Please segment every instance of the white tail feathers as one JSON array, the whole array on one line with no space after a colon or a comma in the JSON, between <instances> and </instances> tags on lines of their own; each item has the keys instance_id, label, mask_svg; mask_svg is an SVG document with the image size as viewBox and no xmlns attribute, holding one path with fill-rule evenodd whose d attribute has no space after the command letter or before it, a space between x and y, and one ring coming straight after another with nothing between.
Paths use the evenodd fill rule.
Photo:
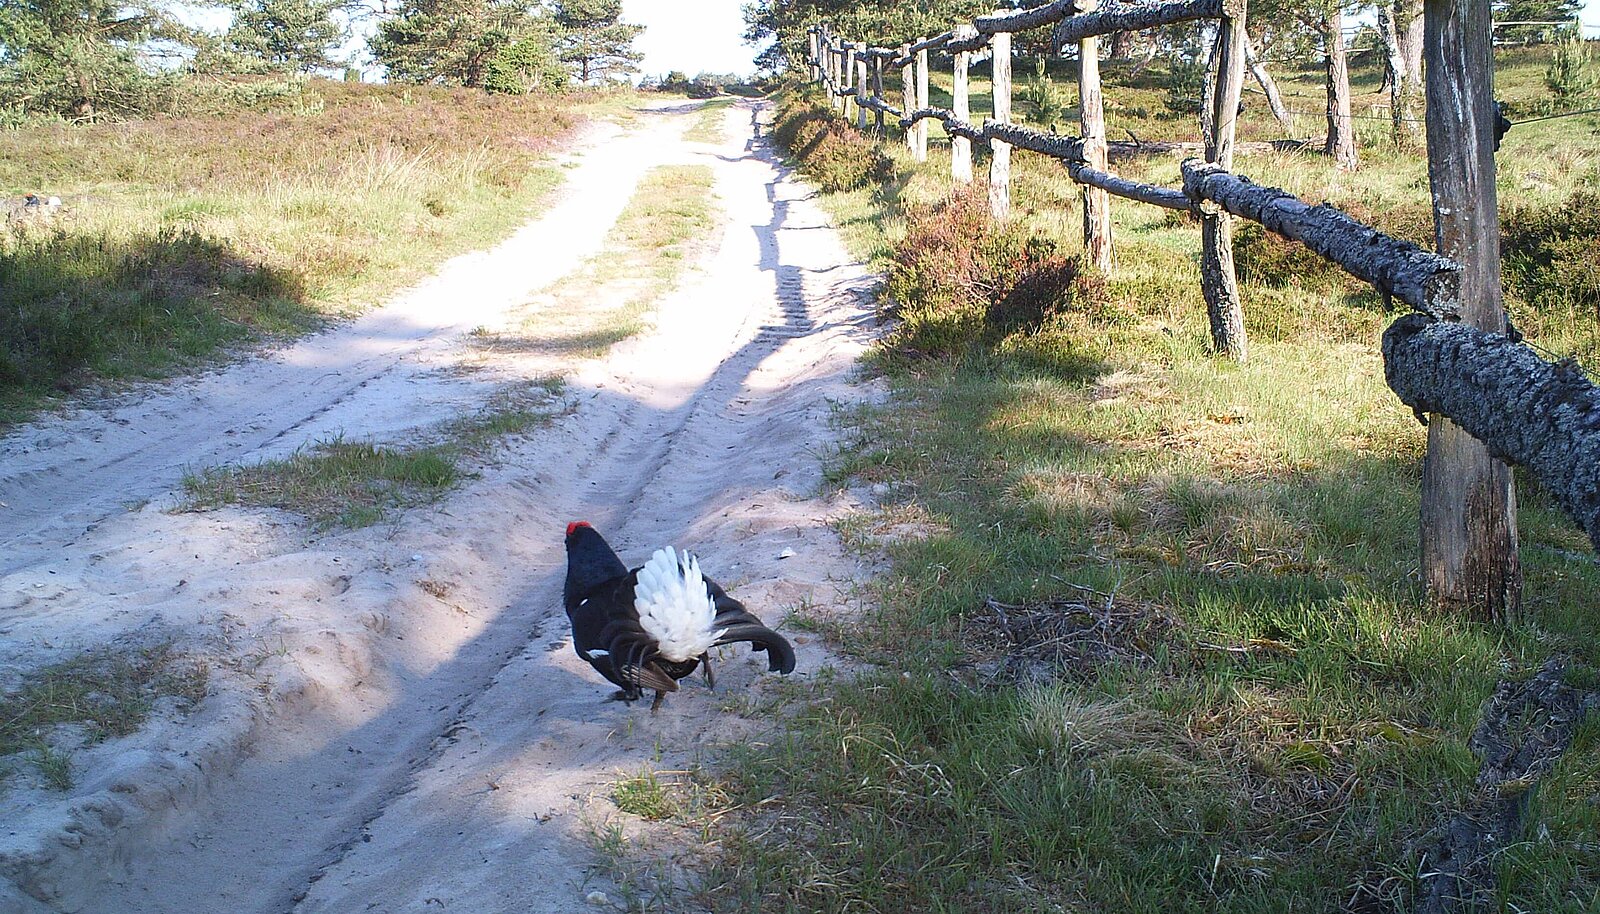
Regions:
<instances>
[{"instance_id":1,"label":"white tail feathers","mask_svg":"<svg viewBox=\"0 0 1600 914\"><path fill-rule=\"evenodd\" d=\"M713 629L716 612L696 559L685 551L681 559L671 546L656 551L638 573L635 595L635 606L642 627L656 642L661 655L667 660L680 662L705 654L726 630Z\"/></svg>"}]
</instances>

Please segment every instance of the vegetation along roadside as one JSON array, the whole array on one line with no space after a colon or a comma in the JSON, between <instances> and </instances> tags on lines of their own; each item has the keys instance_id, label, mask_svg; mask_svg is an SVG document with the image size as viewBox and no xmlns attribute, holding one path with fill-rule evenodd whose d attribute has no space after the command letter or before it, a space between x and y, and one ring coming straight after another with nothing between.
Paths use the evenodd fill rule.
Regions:
<instances>
[{"instance_id":1,"label":"vegetation along roadside","mask_svg":"<svg viewBox=\"0 0 1600 914\"><path fill-rule=\"evenodd\" d=\"M847 541L891 559L863 618L832 630L840 646L875 671L817 684L786 733L739 748L724 785L734 805L761 803L742 836L725 844L701 888L718 910L809 911L1410 911L1437 832L1473 799L1479 766L1472 735L1498 682L1528 678L1555 657L1571 685L1592 690L1600 663L1590 599L1600 580L1585 539L1530 479L1520 479L1525 605L1519 617L1485 625L1428 604L1416 579L1418 474L1425 433L1384 384L1378 338L1392 316L1375 294L1329 272L1290 266L1300 256L1267 235L1238 239L1253 361L1242 366L1211 358L1195 260L1199 230L1184 218L1121 201L1114 205L1119 266L1109 277L1080 268L1077 190L1056 163L1021 154L1013 160L1015 218L1003 228L987 221L982 192L952 189L939 150L919 167L891 140L876 146L842 127L820 99L798 92L785 99L773 132L817 185L848 240L886 273L884 307L900 319L872 363L894 390L890 403L843 416L850 442L830 462L836 484L881 484L882 507L842 525ZM1559 355L1594 356L1594 305L1557 259L1512 253L1562 243L1586 215L1571 204L1600 187L1599 154L1568 123L1513 131L1502 150L1509 306L1529 339ZM1600 722L1589 717L1533 793L1519 831L1490 861L1496 903L1508 910L1587 911L1599 900ZM1387 230L1413 238L1427 226L1425 160L1403 151L1344 175L1316 156L1262 152L1239 165L1301 195L1362 211ZM1122 175L1173 185L1177 161L1161 156L1119 161ZM1540 65L1514 50L1496 75L1512 94ZM1150 117L1146 139L1189 139L1190 123ZM1291 91L1320 77L1311 71L1283 79ZM1110 67L1108 100L1127 100Z\"/></svg>"},{"instance_id":2,"label":"vegetation along roadside","mask_svg":"<svg viewBox=\"0 0 1600 914\"><path fill-rule=\"evenodd\" d=\"M0 296L14 305L0 311L0 422L14 421L51 394L73 390L92 380L162 376L232 345L267 335L301 332L327 318L357 311L421 277L449 256L494 242L525 221L559 181L559 170L543 162L552 141L583 117L576 102L436 87L352 84L286 77L203 85L182 116L83 125L43 122L0 132L0 188L20 199L23 192L57 197L60 207L16 206L0 237Z\"/></svg>"}]
</instances>

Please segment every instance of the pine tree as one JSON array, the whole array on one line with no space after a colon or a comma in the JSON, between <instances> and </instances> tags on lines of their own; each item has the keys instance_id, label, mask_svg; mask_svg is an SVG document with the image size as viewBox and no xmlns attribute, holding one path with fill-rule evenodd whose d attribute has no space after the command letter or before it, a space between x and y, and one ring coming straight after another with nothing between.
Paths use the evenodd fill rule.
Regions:
<instances>
[{"instance_id":1,"label":"pine tree","mask_svg":"<svg viewBox=\"0 0 1600 914\"><path fill-rule=\"evenodd\" d=\"M186 39L190 37L165 11L152 5L111 0L6 0L0 3L0 107L27 112L46 112L86 119L143 109L160 80L139 67L135 49L154 38Z\"/></svg>"},{"instance_id":2,"label":"pine tree","mask_svg":"<svg viewBox=\"0 0 1600 914\"><path fill-rule=\"evenodd\" d=\"M1540 22L1571 22L1583 7L1582 0L1503 0L1491 4L1496 21L1519 22L1533 21ZM1529 43L1547 43L1559 39L1563 26L1541 25L1537 26L1505 26L1497 30L1496 37L1505 41Z\"/></svg>"},{"instance_id":3,"label":"pine tree","mask_svg":"<svg viewBox=\"0 0 1600 914\"><path fill-rule=\"evenodd\" d=\"M396 16L382 23L369 45L376 59L386 67L390 80L451 85L520 92L536 88L554 89L565 76L555 72L551 20L538 9L505 0L404 0Z\"/></svg>"},{"instance_id":4,"label":"pine tree","mask_svg":"<svg viewBox=\"0 0 1600 914\"><path fill-rule=\"evenodd\" d=\"M222 41L223 52L232 57L257 64L258 68L307 72L335 67L335 62L330 54L345 39L346 31L331 15L340 5L339 0L233 0L234 21Z\"/></svg>"},{"instance_id":5,"label":"pine tree","mask_svg":"<svg viewBox=\"0 0 1600 914\"><path fill-rule=\"evenodd\" d=\"M637 71L642 54L632 49L631 44L644 30L642 26L621 22L621 0L557 0L554 19L558 30L556 43L560 59L572 68L573 74L580 84L602 83Z\"/></svg>"}]
</instances>

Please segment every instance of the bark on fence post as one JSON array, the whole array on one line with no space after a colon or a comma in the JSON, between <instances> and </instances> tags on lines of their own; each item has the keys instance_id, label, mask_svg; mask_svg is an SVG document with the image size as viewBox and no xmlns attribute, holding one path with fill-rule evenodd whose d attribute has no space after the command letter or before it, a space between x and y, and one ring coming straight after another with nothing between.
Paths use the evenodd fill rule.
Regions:
<instances>
[{"instance_id":1,"label":"bark on fence post","mask_svg":"<svg viewBox=\"0 0 1600 914\"><path fill-rule=\"evenodd\" d=\"M854 89L854 78L856 58L855 43L851 42L844 42L843 70L844 68L842 88L847 89ZM850 107L850 96L846 95L842 99L843 103L842 114L848 122L851 114Z\"/></svg>"},{"instance_id":2,"label":"bark on fence post","mask_svg":"<svg viewBox=\"0 0 1600 914\"><path fill-rule=\"evenodd\" d=\"M1214 203L1206 202L1201 206L1202 240L1201 279L1215 351L1241 362L1247 360L1248 348L1235 272L1232 245L1232 217ZM1210 110L1211 127L1206 138L1206 160L1231 171L1237 115L1243 82L1246 35L1244 0L1227 3L1217 36L1218 72Z\"/></svg>"},{"instance_id":3,"label":"bark on fence post","mask_svg":"<svg viewBox=\"0 0 1600 914\"><path fill-rule=\"evenodd\" d=\"M900 67L902 86L902 111L907 117L916 109L915 70L915 63L911 60ZM908 150L915 151L915 142L916 126L906 127L904 139ZM900 46L899 55L901 59L909 58L911 45L907 43Z\"/></svg>"},{"instance_id":4,"label":"bark on fence post","mask_svg":"<svg viewBox=\"0 0 1600 914\"><path fill-rule=\"evenodd\" d=\"M1436 251L1463 265L1457 306L1462 322L1494 334L1506 331L1501 295L1497 201L1493 152L1492 59L1489 0L1425 0L1426 122L1430 182L1434 206ZM1422 483L1421 536L1423 577L1432 595L1441 602L1463 606L1481 619L1518 609L1521 593L1514 482L1509 468L1489 455L1487 448L1447 418L1431 417Z\"/></svg>"},{"instance_id":5,"label":"bark on fence post","mask_svg":"<svg viewBox=\"0 0 1600 914\"><path fill-rule=\"evenodd\" d=\"M971 59L971 51L958 51L953 56L952 113L960 121L970 121L970 107L968 70ZM970 138L951 135L951 175L954 180L964 183L971 183L973 174ZM953 38L957 41L973 38L977 30L969 24L958 24L952 31Z\"/></svg>"},{"instance_id":6,"label":"bark on fence post","mask_svg":"<svg viewBox=\"0 0 1600 914\"><path fill-rule=\"evenodd\" d=\"M929 89L929 50L925 48L917 52L916 61L916 109L928 107ZM915 144L913 148L914 159L919 162L926 161L929 125L927 119L921 119L915 126Z\"/></svg>"},{"instance_id":7,"label":"bark on fence post","mask_svg":"<svg viewBox=\"0 0 1600 914\"><path fill-rule=\"evenodd\" d=\"M1098 171L1107 171L1107 151L1101 82L1099 72L1098 37L1086 37L1079 41L1080 122L1085 164ZM1109 194L1102 189L1083 185L1083 230L1086 257L1089 265L1105 273L1110 273L1114 267L1114 259ZM1094 12L1098 7L1099 0L1078 0L1076 9L1081 13Z\"/></svg>"},{"instance_id":8,"label":"bark on fence post","mask_svg":"<svg viewBox=\"0 0 1600 914\"><path fill-rule=\"evenodd\" d=\"M996 122L1009 123L1011 116L1011 33L997 32L991 36L993 117ZM1010 144L991 138L990 143L992 153L989 177L989 196L991 215L999 221L1008 218L1010 210Z\"/></svg>"},{"instance_id":9,"label":"bark on fence post","mask_svg":"<svg viewBox=\"0 0 1600 914\"><path fill-rule=\"evenodd\" d=\"M836 108L843 114L845 100L837 94L837 90L842 84L841 72L842 68L843 52L831 38L827 57L829 81L828 89L830 110Z\"/></svg>"},{"instance_id":10,"label":"bark on fence post","mask_svg":"<svg viewBox=\"0 0 1600 914\"><path fill-rule=\"evenodd\" d=\"M867 115L868 109L865 103L868 92L869 78L869 66L866 57L858 56L856 62L855 86L856 124L858 130L865 133L867 129Z\"/></svg>"},{"instance_id":11,"label":"bark on fence post","mask_svg":"<svg viewBox=\"0 0 1600 914\"><path fill-rule=\"evenodd\" d=\"M817 29L814 25L807 31L808 53L807 59L808 67L808 76L811 83L820 80L819 53L819 38Z\"/></svg>"},{"instance_id":12,"label":"bark on fence post","mask_svg":"<svg viewBox=\"0 0 1600 914\"><path fill-rule=\"evenodd\" d=\"M879 102L884 102L883 70L884 62L883 56L874 56L872 62L872 95ZM875 108L875 133L881 139L885 133L885 112L880 108Z\"/></svg>"}]
</instances>

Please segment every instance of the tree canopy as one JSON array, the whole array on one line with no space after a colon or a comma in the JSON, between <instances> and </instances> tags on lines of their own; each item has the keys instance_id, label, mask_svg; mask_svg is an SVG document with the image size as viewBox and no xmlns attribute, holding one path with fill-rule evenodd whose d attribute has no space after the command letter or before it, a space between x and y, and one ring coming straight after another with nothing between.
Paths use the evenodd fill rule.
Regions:
<instances>
[{"instance_id":1,"label":"tree canopy","mask_svg":"<svg viewBox=\"0 0 1600 914\"><path fill-rule=\"evenodd\" d=\"M997 5L989 0L753 0L743 7L746 28L744 38L751 44L766 46L756 60L769 70L798 65L804 58L806 28L830 22L843 37L893 45L946 31L959 21L966 21L991 11Z\"/></svg>"},{"instance_id":2,"label":"tree canopy","mask_svg":"<svg viewBox=\"0 0 1600 914\"><path fill-rule=\"evenodd\" d=\"M139 108L157 80L140 67L136 49L149 40L187 35L185 31L157 6L113 0L8 0L0 5L0 107L86 118Z\"/></svg>"},{"instance_id":3,"label":"tree canopy","mask_svg":"<svg viewBox=\"0 0 1600 914\"><path fill-rule=\"evenodd\" d=\"M309 72L338 66L331 54L345 39L347 31L332 15L343 5L339 0L231 0L228 4L235 14L231 26L215 46L202 49L196 60L196 69L233 72L290 71Z\"/></svg>"},{"instance_id":4,"label":"tree canopy","mask_svg":"<svg viewBox=\"0 0 1600 914\"><path fill-rule=\"evenodd\" d=\"M632 43L644 30L643 26L621 22L621 0L558 0L553 17L558 28L556 43L560 59L572 67L574 77L582 84L608 81L616 77L637 72L642 55L632 49Z\"/></svg>"},{"instance_id":5,"label":"tree canopy","mask_svg":"<svg viewBox=\"0 0 1600 914\"><path fill-rule=\"evenodd\" d=\"M620 22L620 0L561 0L549 6L509 0L403 0L396 16L381 23L369 47L394 80L457 85L512 92L556 90L573 80L588 83L635 71L640 55L630 47L643 27Z\"/></svg>"}]
</instances>

